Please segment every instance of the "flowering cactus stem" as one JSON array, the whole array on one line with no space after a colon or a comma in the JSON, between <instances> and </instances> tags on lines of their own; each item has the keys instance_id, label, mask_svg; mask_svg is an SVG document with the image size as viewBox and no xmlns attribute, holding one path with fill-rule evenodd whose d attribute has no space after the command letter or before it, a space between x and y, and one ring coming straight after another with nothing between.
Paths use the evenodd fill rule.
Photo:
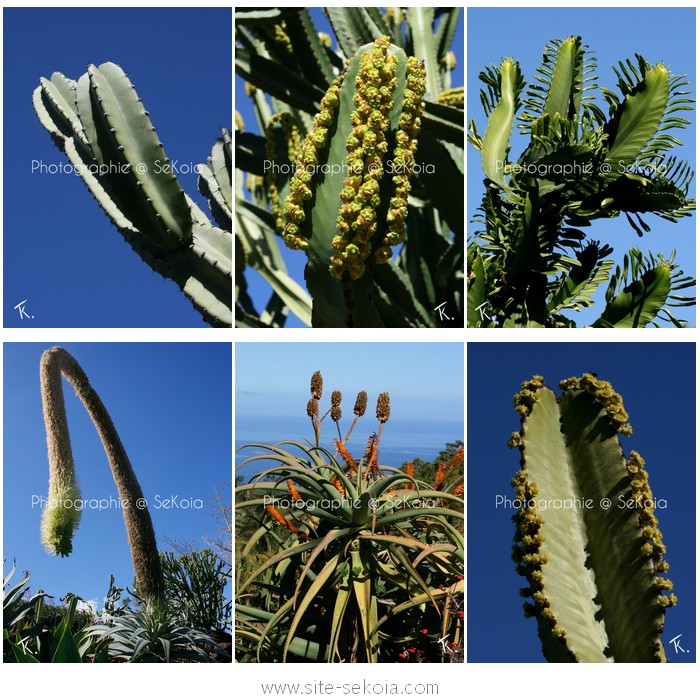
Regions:
<instances>
[{"instance_id":1,"label":"flowering cactus stem","mask_svg":"<svg viewBox=\"0 0 700 700\"><path fill-rule=\"evenodd\" d=\"M512 481L521 507L514 519L516 526L514 557L518 572L527 578L529 586L520 592L529 599L525 606L526 615L536 617L545 657L550 661L605 662L643 662L666 661L660 637L663 628L665 609L676 603L675 595L665 595L672 583L661 576L668 570L644 463L634 450L625 458L617 434L629 435L631 430L620 396L605 382L590 374L562 381L563 395L559 399L538 375L523 384L514 404L522 419L522 431L513 434L508 445L521 450L521 468Z\"/></svg>"},{"instance_id":2,"label":"flowering cactus stem","mask_svg":"<svg viewBox=\"0 0 700 700\"><path fill-rule=\"evenodd\" d=\"M40 376L49 461L49 504L43 514L41 528L42 542L50 553L68 557L72 550L72 537L80 518L80 494L76 479L70 436L68 428L61 377L65 377L70 382L94 423L105 450L120 499L124 504L123 513L139 595L148 601L154 601L160 597L162 590L162 572L152 522L147 508L143 506L143 493L115 427L104 405L76 360L64 348L54 347L44 352L41 359Z\"/></svg>"},{"instance_id":3,"label":"flowering cactus stem","mask_svg":"<svg viewBox=\"0 0 700 700\"><path fill-rule=\"evenodd\" d=\"M314 326L348 327L384 325L374 301L374 270L392 257L392 249L404 241L408 196L425 90L425 70L420 62L389 42L388 36L380 38L359 48L343 73L329 88L297 160L297 171L290 183L290 193L284 204L283 213L286 221L283 236L288 247L304 250L308 256L305 278L314 301L312 319Z\"/></svg>"}]
</instances>

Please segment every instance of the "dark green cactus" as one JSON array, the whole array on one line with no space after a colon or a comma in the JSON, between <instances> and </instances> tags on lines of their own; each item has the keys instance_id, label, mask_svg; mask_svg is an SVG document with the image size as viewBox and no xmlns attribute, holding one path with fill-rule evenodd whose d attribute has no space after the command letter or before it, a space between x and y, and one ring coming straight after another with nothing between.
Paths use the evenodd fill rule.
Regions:
<instances>
[{"instance_id":1,"label":"dark green cactus","mask_svg":"<svg viewBox=\"0 0 700 700\"><path fill-rule=\"evenodd\" d=\"M133 249L158 273L175 281L208 322L217 326L230 326L232 297L231 260L232 163L230 134L226 129L214 146L207 164L200 166L199 190L208 198L212 214L221 228L213 227L207 217L182 189L144 106L129 78L120 67L112 63L105 63L97 67L92 64L76 82L57 72L48 80L42 77L33 97L34 110L56 144L67 156L97 201Z\"/></svg>"},{"instance_id":2,"label":"dark green cactus","mask_svg":"<svg viewBox=\"0 0 700 700\"><path fill-rule=\"evenodd\" d=\"M526 615L536 617L544 656L553 662L653 662L666 660L660 637L663 630L665 610L676 603L671 582L663 576L668 568L644 461L633 449L625 459L618 436L632 433L621 398L608 383L590 374L561 381L562 396L558 398L539 375L523 383L521 392L515 396L515 408L522 420L521 431L512 434L508 444L521 450L521 468L512 481L520 508L515 517L516 533L513 556L519 573L527 578L528 584L520 593L530 600L524 604Z\"/></svg>"}]
</instances>

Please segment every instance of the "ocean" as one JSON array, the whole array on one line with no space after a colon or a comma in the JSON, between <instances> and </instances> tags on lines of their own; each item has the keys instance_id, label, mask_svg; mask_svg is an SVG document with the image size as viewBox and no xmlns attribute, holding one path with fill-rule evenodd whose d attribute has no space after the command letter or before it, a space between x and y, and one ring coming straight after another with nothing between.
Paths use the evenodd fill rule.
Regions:
<instances>
[{"instance_id":1,"label":"ocean","mask_svg":"<svg viewBox=\"0 0 700 700\"><path fill-rule=\"evenodd\" d=\"M379 452L379 464L398 468L404 462L418 458L427 461L434 460L447 443L464 439L464 426L462 422L449 421L390 419L383 428ZM237 417L235 429L236 466L257 452L253 447L238 451L241 446L251 443L273 444L281 440L312 441L314 437L310 419L306 416L292 418L271 416L259 417ZM362 456L368 439L378 426L378 422L366 416L359 421L346 445L353 456ZM321 445L332 452L336 451L332 439L338 437L336 427L329 416L322 422ZM267 461L256 461L237 471L237 475L248 479L255 474L274 465ZM344 437L352 421L342 419L341 430Z\"/></svg>"}]
</instances>

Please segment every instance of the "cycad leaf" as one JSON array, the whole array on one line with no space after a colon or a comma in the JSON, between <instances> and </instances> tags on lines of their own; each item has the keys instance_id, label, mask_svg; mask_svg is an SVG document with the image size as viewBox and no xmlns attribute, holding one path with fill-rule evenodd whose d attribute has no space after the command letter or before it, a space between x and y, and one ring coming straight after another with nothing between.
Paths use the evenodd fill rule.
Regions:
<instances>
[{"instance_id":1,"label":"cycad leaf","mask_svg":"<svg viewBox=\"0 0 700 700\"><path fill-rule=\"evenodd\" d=\"M515 115L517 67L511 59L505 59L501 67L501 98L490 116L482 142L482 167L487 178L504 188L506 187L504 176L504 168L509 147L509 142L513 127Z\"/></svg>"},{"instance_id":2,"label":"cycad leaf","mask_svg":"<svg viewBox=\"0 0 700 700\"><path fill-rule=\"evenodd\" d=\"M614 116L610 123L609 134L610 147L605 162L612 167L608 178L617 178L623 169L634 163L647 144L656 134L666 109L669 96L669 71L664 65L658 65L648 71L645 76L617 108Z\"/></svg>"},{"instance_id":3,"label":"cycad leaf","mask_svg":"<svg viewBox=\"0 0 700 700\"><path fill-rule=\"evenodd\" d=\"M664 305L670 293L672 284L670 267L666 264L661 264L647 271L640 277L627 286L612 298L599 318L592 325L596 327L638 328L647 326L658 314Z\"/></svg>"}]
</instances>

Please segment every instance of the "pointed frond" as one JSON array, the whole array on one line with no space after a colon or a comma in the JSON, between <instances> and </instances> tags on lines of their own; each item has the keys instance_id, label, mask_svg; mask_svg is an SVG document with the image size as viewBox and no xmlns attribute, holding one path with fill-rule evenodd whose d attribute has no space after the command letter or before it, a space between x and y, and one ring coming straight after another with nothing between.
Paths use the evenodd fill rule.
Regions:
<instances>
[{"instance_id":1,"label":"pointed frond","mask_svg":"<svg viewBox=\"0 0 700 700\"><path fill-rule=\"evenodd\" d=\"M657 318L671 315L666 306L678 306L693 305L696 297L677 294L678 291L695 285L695 279L686 277L674 262L675 250L667 261L662 254L656 255L649 253L645 257L639 249L633 248L624 256L622 266L618 265L612 275L605 296L606 306L599 319L592 323L593 327L644 327L650 324L658 325Z\"/></svg>"},{"instance_id":2,"label":"pointed frond","mask_svg":"<svg viewBox=\"0 0 700 700\"><path fill-rule=\"evenodd\" d=\"M627 167L636 162L648 160L683 143L667 132L673 129L685 128L690 122L679 116L679 112L693 110L694 100L688 96L690 92L680 89L688 84L684 76L674 76L663 63L652 66L641 56L636 54L637 67L628 59L615 68L622 99L610 90L603 90L604 97L610 106L610 121L606 129L609 139L609 153L606 161L614 168L608 179L612 178L619 166Z\"/></svg>"}]
</instances>

